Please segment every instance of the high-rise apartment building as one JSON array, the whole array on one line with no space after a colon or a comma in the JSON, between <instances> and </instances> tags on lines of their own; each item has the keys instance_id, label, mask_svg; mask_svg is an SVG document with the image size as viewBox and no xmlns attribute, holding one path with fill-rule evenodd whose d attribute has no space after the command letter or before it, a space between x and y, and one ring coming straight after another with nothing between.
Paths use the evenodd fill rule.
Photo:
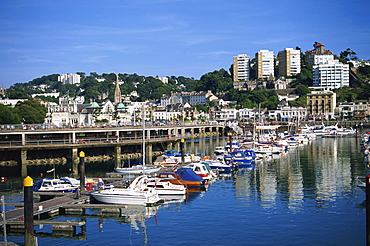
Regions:
<instances>
[{"instance_id":1,"label":"high-rise apartment building","mask_svg":"<svg viewBox=\"0 0 370 246\"><path fill-rule=\"evenodd\" d=\"M339 88L345 86L349 86L349 64L344 64L334 59L334 56L331 51L324 49L324 45L320 43L315 43L314 45L315 49L307 52L311 54L310 59L310 64L313 65L313 87L321 87L325 89L334 89Z\"/></svg>"},{"instance_id":2,"label":"high-rise apartment building","mask_svg":"<svg viewBox=\"0 0 370 246\"><path fill-rule=\"evenodd\" d=\"M250 61L250 57L245 54L239 54L238 56L234 56L233 61L233 80L234 82L243 81L248 81L249 79L249 73Z\"/></svg>"},{"instance_id":3,"label":"high-rise apartment building","mask_svg":"<svg viewBox=\"0 0 370 246\"><path fill-rule=\"evenodd\" d=\"M334 60L327 63L315 65L313 67L313 87L322 87L328 89L334 89L339 88L345 86L349 86L349 65L341 63L337 60Z\"/></svg>"},{"instance_id":4,"label":"high-rise apartment building","mask_svg":"<svg viewBox=\"0 0 370 246\"><path fill-rule=\"evenodd\" d=\"M259 79L270 78L274 76L274 56L273 51L265 50L261 50L256 53L257 71L257 78Z\"/></svg>"},{"instance_id":5,"label":"high-rise apartment building","mask_svg":"<svg viewBox=\"0 0 370 246\"><path fill-rule=\"evenodd\" d=\"M295 50L292 48L286 48L282 51L279 51L278 56L278 69L279 75L290 76L295 75L301 72L301 63L300 54L301 54L300 50Z\"/></svg>"},{"instance_id":6,"label":"high-rise apartment building","mask_svg":"<svg viewBox=\"0 0 370 246\"><path fill-rule=\"evenodd\" d=\"M59 76L58 77L58 82L62 82L64 84L80 84L80 75L78 74L74 74L68 73L70 74L63 74Z\"/></svg>"}]
</instances>

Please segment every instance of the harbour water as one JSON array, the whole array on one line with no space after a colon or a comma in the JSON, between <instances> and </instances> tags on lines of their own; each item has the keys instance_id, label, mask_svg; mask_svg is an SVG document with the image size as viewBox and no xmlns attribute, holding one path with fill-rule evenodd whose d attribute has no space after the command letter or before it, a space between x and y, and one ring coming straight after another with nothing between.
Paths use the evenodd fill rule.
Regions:
<instances>
[{"instance_id":1,"label":"harbour water","mask_svg":"<svg viewBox=\"0 0 370 246\"><path fill-rule=\"evenodd\" d=\"M222 177L211 183L207 191L191 192L182 200L147 208L132 206L122 210L120 214L102 214L99 209L91 209L87 215L77 215L52 218L58 220L86 220L86 228L68 236L53 235L51 227L45 226L41 228L35 226L36 232L44 232L44 236L37 237L39 245L200 245L362 245L366 245L365 193L356 186L356 176L363 176L367 173L358 138L318 138L310 143L291 150L280 156L257 162L253 169L241 169L231 175ZM215 146L224 145L227 139L202 139L186 142L186 151L202 155L211 155ZM21 199L21 193L2 192L6 197L6 201ZM8 236L7 241L23 245L25 239L21 236ZM92 172L91 167L86 168L87 175ZM1 234L0 241L5 241ZM94 174L97 170L95 165Z\"/></svg>"}]
</instances>

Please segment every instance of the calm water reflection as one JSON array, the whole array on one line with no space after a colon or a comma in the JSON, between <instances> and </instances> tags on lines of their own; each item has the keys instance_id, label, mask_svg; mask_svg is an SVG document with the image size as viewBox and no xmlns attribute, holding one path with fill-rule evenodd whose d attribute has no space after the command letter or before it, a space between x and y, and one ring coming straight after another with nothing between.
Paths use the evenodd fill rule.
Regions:
<instances>
[{"instance_id":1,"label":"calm water reflection","mask_svg":"<svg viewBox=\"0 0 370 246\"><path fill-rule=\"evenodd\" d=\"M78 219L87 221L86 231L82 239L39 238L40 245L101 245L227 245L365 245L365 210L362 204L365 198L364 192L356 187L355 177L367 174L360 149L359 140L354 138L328 139L323 138L289 151L280 156L257 162L254 168L237 171L229 176L225 176L213 182L207 191L189 193L185 200L164 204L154 209L128 210L110 217L98 210L90 210L88 215L57 218L61 220ZM224 145L226 139L207 139L186 142L186 151L202 155L212 155L215 146ZM96 174L102 163L90 164L88 171ZM23 237L8 237L8 241L23 243ZM44 231L50 230L44 227Z\"/></svg>"}]
</instances>

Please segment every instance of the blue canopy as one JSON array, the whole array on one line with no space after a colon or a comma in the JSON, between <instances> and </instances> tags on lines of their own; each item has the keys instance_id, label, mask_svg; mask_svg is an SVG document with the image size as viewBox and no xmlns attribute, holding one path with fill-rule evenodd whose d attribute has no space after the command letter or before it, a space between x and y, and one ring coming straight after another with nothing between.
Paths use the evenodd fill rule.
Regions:
<instances>
[{"instance_id":1,"label":"blue canopy","mask_svg":"<svg viewBox=\"0 0 370 246\"><path fill-rule=\"evenodd\" d=\"M190 168L180 168L176 170L176 172L183 180L190 181L195 181L202 182L203 180L203 178L198 175Z\"/></svg>"}]
</instances>

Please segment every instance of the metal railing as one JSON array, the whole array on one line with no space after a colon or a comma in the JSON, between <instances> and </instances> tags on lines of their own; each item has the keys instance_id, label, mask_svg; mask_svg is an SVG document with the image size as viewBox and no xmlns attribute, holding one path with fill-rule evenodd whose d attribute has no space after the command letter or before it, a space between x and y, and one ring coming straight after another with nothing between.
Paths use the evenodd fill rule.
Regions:
<instances>
[{"instance_id":1,"label":"metal railing","mask_svg":"<svg viewBox=\"0 0 370 246\"><path fill-rule=\"evenodd\" d=\"M57 145L78 144L89 144L102 143L100 144L116 143L128 141L142 141L142 136L138 136L140 137L120 137L119 139L115 138L98 138L80 139L76 139L76 142L73 143L72 140L35 140L25 141L25 145L23 146L32 145L40 146L51 145ZM0 141L0 146L5 146L9 147L16 146L22 146L22 141ZM176 136L160 135L158 135L154 136L146 137L146 140L155 139L168 139L174 137L178 137Z\"/></svg>"}]
</instances>

